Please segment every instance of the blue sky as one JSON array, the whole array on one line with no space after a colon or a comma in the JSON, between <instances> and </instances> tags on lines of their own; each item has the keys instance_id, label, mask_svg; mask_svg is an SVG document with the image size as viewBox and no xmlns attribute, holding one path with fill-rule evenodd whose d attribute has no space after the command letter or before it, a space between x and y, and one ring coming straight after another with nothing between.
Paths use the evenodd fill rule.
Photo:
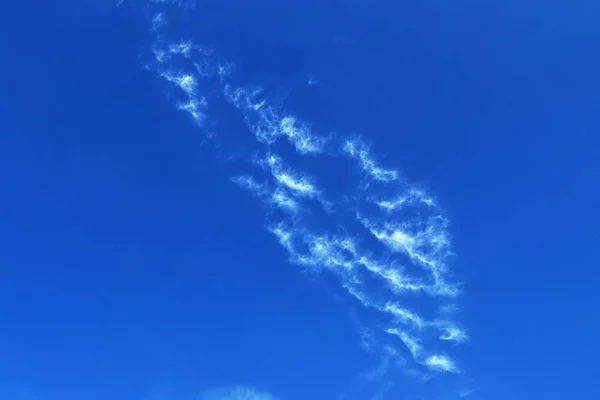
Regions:
<instances>
[{"instance_id":1,"label":"blue sky","mask_svg":"<svg viewBox=\"0 0 600 400\"><path fill-rule=\"evenodd\" d=\"M0 84L0 400L138 399L143 400L317 400L598 398L597 369L599 320L595 248L599 221L599 99L598 4L591 2L410 2L338 0L329 2L223 1L74 1L10 3L2 15Z\"/></svg>"}]
</instances>

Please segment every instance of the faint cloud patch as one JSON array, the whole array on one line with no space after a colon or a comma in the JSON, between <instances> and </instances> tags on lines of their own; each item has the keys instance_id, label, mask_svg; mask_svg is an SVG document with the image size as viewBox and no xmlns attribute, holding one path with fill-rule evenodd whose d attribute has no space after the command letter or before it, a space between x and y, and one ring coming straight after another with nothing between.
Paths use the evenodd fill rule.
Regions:
<instances>
[{"instance_id":1,"label":"faint cloud patch","mask_svg":"<svg viewBox=\"0 0 600 400\"><path fill-rule=\"evenodd\" d=\"M460 391L459 392L458 394L460 398L465 398L469 397L476 392L477 389L473 389L471 388L469 389L464 389Z\"/></svg>"},{"instance_id":2,"label":"faint cloud patch","mask_svg":"<svg viewBox=\"0 0 600 400\"><path fill-rule=\"evenodd\" d=\"M200 396L200 400L278 400L278 398L269 393L258 390L252 387L240 386L230 387L213 389L203 392Z\"/></svg>"}]
</instances>

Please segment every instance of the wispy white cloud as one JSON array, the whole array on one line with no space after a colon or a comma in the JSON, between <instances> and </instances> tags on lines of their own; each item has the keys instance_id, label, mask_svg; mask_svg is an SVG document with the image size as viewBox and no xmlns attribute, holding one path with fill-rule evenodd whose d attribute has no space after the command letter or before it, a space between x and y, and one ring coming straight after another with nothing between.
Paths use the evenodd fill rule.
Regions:
<instances>
[{"instance_id":1,"label":"wispy white cloud","mask_svg":"<svg viewBox=\"0 0 600 400\"><path fill-rule=\"evenodd\" d=\"M408 310L396 304L390 302L384 305L384 310L393 315L396 320L403 323L414 327L420 329L423 327L423 322L422 318L415 313Z\"/></svg>"},{"instance_id":2,"label":"wispy white cloud","mask_svg":"<svg viewBox=\"0 0 600 400\"><path fill-rule=\"evenodd\" d=\"M191 57L193 51L199 49L195 44L190 41L181 41L181 42L174 44L169 45L168 50L169 48L170 53L175 54L179 54L187 58Z\"/></svg>"},{"instance_id":3,"label":"wispy white cloud","mask_svg":"<svg viewBox=\"0 0 600 400\"><path fill-rule=\"evenodd\" d=\"M441 322L437 321L432 324L437 326L441 333L439 338L442 340L452 342L457 344L462 343L468 341L469 338L466 332L454 325L454 323L447 321L443 321Z\"/></svg>"},{"instance_id":4,"label":"wispy white cloud","mask_svg":"<svg viewBox=\"0 0 600 400\"><path fill-rule=\"evenodd\" d=\"M378 309L378 307L360 287L361 284L362 283L356 280L352 281L352 280L348 281L348 280L342 283L343 288L347 291L350 296L359 301L360 304L365 307L370 308Z\"/></svg>"},{"instance_id":5,"label":"wispy white cloud","mask_svg":"<svg viewBox=\"0 0 600 400\"><path fill-rule=\"evenodd\" d=\"M152 50L155 60L158 64L161 64L167 61L170 57L170 53L159 46L155 46Z\"/></svg>"},{"instance_id":6,"label":"wispy white cloud","mask_svg":"<svg viewBox=\"0 0 600 400\"><path fill-rule=\"evenodd\" d=\"M396 336L400 338L400 339L409 350L414 360L419 357L422 350L422 346L421 346L416 338L411 336L407 333L396 328L389 328L385 331L388 333Z\"/></svg>"},{"instance_id":7,"label":"wispy white cloud","mask_svg":"<svg viewBox=\"0 0 600 400\"><path fill-rule=\"evenodd\" d=\"M292 261L303 263L302 261L302 257L299 257L296 253L293 243L294 234L283 224L277 224L279 225L270 228L269 230L277 237L280 244L287 250L290 255Z\"/></svg>"},{"instance_id":8,"label":"wispy white cloud","mask_svg":"<svg viewBox=\"0 0 600 400\"><path fill-rule=\"evenodd\" d=\"M280 189L276 189L272 195L272 199L274 203L278 206L283 209L287 209L292 211L296 211L299 209L299 205L297 201L289 196L287 193Z\"/></svg>"},{"instance_id":9,"label":"wispy white cloud","mask_svg":"<svg viewBox=\"0 0 600 400\"><path fill-rule=\"evenodd\" d=\"M185 111L192 116L192 117L199 125L203 122L205 118L205 114L204 110L206 109L207 105L206 101L204 99L200 100L192 98L188 100L190 101L179 103L178 108L183 111Z\"/></svg>"},{"instance_id":10,"label":"wispy white cloud","mask_svg":"<svg viewBox=\"0 0 600 400\"><path fill-rule=\"evenodd\" d=\"M264 200L268 204L272 204L280 209L294 213L298 212L300 208L300 204L284 190L280 188L271 189L266 183L260 183L253 177L246 175L232 177L231 181L240 187L251 192L258 197Z\"/></svg>"},{"instance_id":11,"label":"wispy white cloud","mask_svg":"<svg viewBox=\"0 0 600 400\"><path fill-rule=\"evenodd\" d=\"M315 197L321 193L316 187L312 179L305 174L292 170L284 164L282 159L278 156L272 154L266 157L265 162L270 169L273 176L277 182L284 186L297 196L310 197Z\"/></svg>"},{"instance_id":12,"label":"wispy white cloud","mask_svg":"<svg viewBox=\"0 0 600 400\"><path fill-rule=\"evenodd\" d=\"M287 138L299 154L316 154L321 152L327 140L313 133L307 123L299 121L297 117L280 112L273 106L268 104L262 88L234 88L227 85L224 90L225 98L245 113L246 121L251 130L259 141L268 144L273 144L280 138Z\"/></svg>"},{"instance_id":13,"label":"wispy white cloud","mask_svg":"<svg viewBox=\"0 0 600 400\"><path fill-rule=\"evenodd\" d=\"M293 192L305 196L315 196L318 192L310 181L304 177L300 177L296 176L280 171L274 171L274 176L276 180L288 188Z\"/></svg>"},{"instance_id":14,"label":"wispy white cloud","mask_svg":"<svg viewBox=\"0 0 600 400\"><path fill-rule=\"evenodd\" d=\"M385 266L366 255L357 253L355 253L355 263L362 266L367 270L385 281L390 289L396 293L413 292L423 292L430 293L434 292L434 288L423 283L418 279L407 275L400 266Z\"/></svg>"},{"instance_id":15,"label":"wispy white cloud","mask_svg":"<svg viewBox=\"0 0 600 400\"><path fill-rule=\"evenodd\" d=\"M213 53L212 49L198 45L190 40L183 40L177 43L167 43L159 42L153 45L152 52L155 56L155 60L159 65L164 64L175 59L179 56L186 60L193 60L193 64L202 77L211 77L213 75L206 72L214 68L213 66L214 60L210 60L210 57ZM157 24L156 29L165 23L164 15L160 13L156 15L153 24ZM204 70L199 66L205 66L207 70ZM165 73L159 71L161 75Z\"/></svg>"},{"instance_id":16,"label":"wispy white cloud","mask_svg":"<svg viewBox=\"0 0 600 400\"><path fill-rule=\"evenodd\" d=\"M456 296L459 292L458 288L445 280L446 268L446 259L451 255L450 244L446 227L447 223L443 217L437 216L416 222L409 220L401 222L377 221L358 215L359 220L370 232L376 238L380 241L389 249L395 252L401 252L407 255L416 264L426 268L430 271L433 281L434 290L437 294L449 296Z\"/></svg>"},{"instance_id":17,"label":"wispy white cloud","mask_svg":"<svg viewBox=\"0 0 600 400\"><path fill-rule=\"evenodd\" d=\"M152 50L154 59L151 63L157 74L180 90L175 105L201 123L207 118L208 104L216 98L238 115L249 138L262 158L237 163L256 170L251 177L242 165L232 181L258 198L266 209L266 226L287 252L292 263L333 274L353 303L376 315L381 324L363 328L362 340L372 349L376 348L389 356L386 368L402 365L404 371L413 371L415 376L435 375L434 372L460 372L450 356L438 354L439 340L456 344L468 341L468 335L454 320L456 312L427 313L417 305L423 296L441 308L440 302L453 300L458 293L458 285L451 281L448 261L452 253L447 220L432 196L418 186L406 181L398 169L379 165L380 157L359 139L341 137L341 143L316 133L318 128L283 108L282 103L260 87L234 85L233 64L220 60L214 52L189 40L165 41L166 35L159 31L166 23L166 14L160 9L149 22L157 40ZM312 169L309 173L301 167L308 159L340 164L347 169L348 159L362 178L344 177L344 193L337 193L340 188L327 186L331 179L329 172ZM257 397L253 389L237 388L224 397L214 400L266 400L274 397ZM399 355L402 348L398 339L412 355L414 362ZM381 339L398 343L392 346L381 346ZM170 4L179 0L164 0Z\"/></svg>"},{"instance_id":18,"label":"wispy white cloud","mask_svg":"<svg viewBox=\"0 0 600 400\"><path fill-rule=\"evenodd\" d=\"M249 190L259 195L264 195L266 191L266 185L260 183L254 178L250 176L246 175L242 175L231 178L231 181L239 186L244 189Z\"/></svg>"},{"instance_id":19,"label":"wispy white cloud","mask_svg":"<svg viewBox=\"0 0 600 400\"><path fill-rule=\"evenodd\" d=\"M428 195L422 190L415 188L409 188L406 193L387 200L376 200L374 203L387 212L392 212L400 210L410 206L418 206L425 205L429 207L435 207L435 202L432 197Z\"/></svg>"},{"instance_id":20,"label":"wispy white cloud","mask_svg":"<svg viewBox=\"0 0 600 400\"><path fill-rule=\"evenodd\" d=\"M379 166L375 160L370 154L366 145L357 140L347 140L342 149L352 157L358 160L363 171L364 171L373 178L378 181L389 182L398 180L400 176L397 170L391 169L386 169Z\"/></svg>"},{"instance_id":21,"label":"wispy white cloud","mask_svg":"<svg viewBox=\"0 0 600 400\"><path fill-rule=\"evenodd\" d=\"M325 267L337 273L347 273L351 271L353 267L351 259L351 255L346 252L343 245L343 241L338 238L318 235L301 230L292 228L284 223L280 223L270 229L279 239L282 244L288 251L293 262L316 267ZM294 245L290 239L295 237Z\"/></svg>"},{"instance_id":22,"label":"wispy white cloud","mask_svg":"<svg viewBox=\"0 0 600 400\"><path fill-rule=\"evenodd\" d=\"M398 223L386 221L376 222L372 219L364 218L359 215L358 217L361 223L379 240L392 250L406 253L411 259L419 263L438 270L445 270L444 260L450 253L449 249L450 243L447 233L446 226L446 220L441 217L435 217L425 221L405 221Z\"/></svg>"},{"instance_id":23,"label":"wispy white cloud","mask_svg":"<svg viewBox=\"0 0 600 400\"><path fill-rule=\"evenodd\" d=\"M410 333L406 330L395 327L386 329L387 333L397 336L408 349L416 362L435 372L449 372L456 373L461 372L449 356L436 354L425 356L427 352L419 338L424 330L434 326L441 332L440 339L457 343L461 343L467 339L467 335L450 321L428 321L416 313L399 304L392 302L380 304L372 299L361 287L361 283L357 276L357 270L361 265L356 259L359 252L355 243L349 238L319 236L291 228L282 224L271 230L279 239L280 243L289 251L292 261L300 264L326 267L332 271L337 272L349 294L359 301L363 306L389 314L394 322L403 325L415 334Z\"/></svg>"},{"instance_id":24,"label":"wispy white cloud","mask_svg":"<svg viewBox=\"0 0 600 400\"><path fill-rule=\"evenodd\" d=\"M424 362L424 364L433 370L454 373L460 373L460 371L453 361L449 357L442 355L432 355L427 358Z\"/></svg>"},{"instance_id":25,"label":"wispy white cloud","mask_svg":"<svg viewBox=\"0 0 600 400\"><path fill-rule=\"evenodd\" d=\"M318 253L319 257L303 257L304 262L321 263L328 265L342 265L347 269L362 269L367 271L374 275L374 278L379 278L388 285L389 289L396 293L419 292L432 294L436 294L437 289L433 286L428 285L421 282L417 279L406 274L401 266L397 265L384 265L376 261L361 250L355 242L355 239L347 235L346 236L330 237L326 238L308 234L304 236L305 243L313 243L313 247L308 246L314 250L313 256ZM343 257L339 256L343 253Z\"/></svg>"},{"instance_id":26,"label":"wispy white cloud","mask_svg":"<svg viewBox=\"0 0 600 400\"><path fill-rule=\"evenodd\" d=\"M399 338L400 340L410 352L414 360L418 363L424 365L433 371L441 372L460 373L459 369L455 364L453 360L447 356L437 354L426 356L423 355L424 351L419 339L416 337L411 335L405 331L397 328L387 328L386 332Z\"/></svg>"},{"instance_id":27,"label":"wispy white cloud","mask_svg":"<svg viewBox=\"0 0 600 400\"><path fill-rule=\"evenodd\" d=\"M389 271L371 261L367 257L360 255L352 239L348 237L341 237L318 235L301 230L292 228L281 223L270 229L277 236L284 247L290 252L291 260L298 263L320 267L325 267L339 274L343 285L351 295L357 299L366 307L373 308L391 315L397 321L419 329L428 324L418 314L391 302L384 304L379 304L369 299L367 294L359 288L360 282L357 269L365 266L368 271L375 273L377 277L383 278L389 283L396 285L394 289L419 291L424 290L424 286L408 283L400 275ZM291 237L295 238L296 246L292 245Z\"/></svg>"},{"instance_id":28,"label":"wispy white cloud","mask_svg":"<svg viewBox=\"0 0 600 400\"><path fill-rule=\"evenodd\" d=\"M164 72L160 75L171 83L173 83L179 87L189 96L194 96L198 84L196 79L193 75L181 72L177 73L173 72Z\"/></svg>"},{"instance_id":29,"label":"wispy white cloud","mask_svg":"<svg viewBox=\"0 0 600 400\"><path fill-rule=\"evenodd\" d=\"M205 119L205 111L208 105L206 98L197 94L198 82L197 78L192 74L184 72L164 71L159 73L159 75L169 82L173 84L185 93L187 100L176 102L176 107L192 116L195 121L200 125ZM155 48L154 52L156 60L160 63L165 62L168 58L168 53Z\"/></svg>"},{"instance_id":30,"label":"wispy white cloud","mask_svg":"<svg viewBox=\"0 0 600 400\"><path fill-rule=\"evenodd\" d=\"M317 153L321 151L327 139L316 136L312 133L308 124L300 122L293 116L286 116L281 119L280 128L282 132L295 146L300 153Z\"/></svg>"}]
</instances>

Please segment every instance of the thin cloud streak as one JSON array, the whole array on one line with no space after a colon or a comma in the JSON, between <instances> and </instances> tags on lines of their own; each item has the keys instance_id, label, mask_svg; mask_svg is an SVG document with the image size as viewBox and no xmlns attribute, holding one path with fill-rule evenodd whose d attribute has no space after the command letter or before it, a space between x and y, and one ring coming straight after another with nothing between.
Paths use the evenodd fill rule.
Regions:
<instances>
[{"instance_id":1,"label":"thin cloud streak","mask_svg":"<svg viewBox=\"0 0 600 400\"><path fill-rule=\"evenodd\" d=\"M267 184L258 182L253 177L245 175L237 176L230 179L232 182L241 188L247 190L263 200L266 204L270 204L285 211L291 212L293 214L297 213L300 209L300 204L284 190L280 188L270 189Z\"/></svg>"},{"instance_id":2,"label":"thin cloud streak","mask_svg":"<svg viewBox=\"0 0 600 400\"><path fill-rule=\"evenodd\" d=\"M422 350L422 348L417 339L412 337L408 334L395 328L389 328L385 331L388 333L399 337L404 344L409 350L414 359L418 358Z\"/></svg>"},{"instance_id":3,"label":"thin cloud streak","mask_svg":"<svg viewBox=\"0 0 600 400\"><path fill-rule=\"evenodd\" d=\"M297 196L315 197L319 195L320 191L316 187L311 178L301 173L292 171L291 169L285 166L282 159L275 155L269 155L265 161L266 164L270 169L273 176L277 182L284 186Z\"/></svg>"},{"instance_id":4,"label":"thin cloud streak","mask_svg":"<svg viewBox=\"0 0 600 400\"><path fill-rule=\"evenodd\" d=\"M399 175L398 171L391 169L385 169L377 165L376 161L370 154L366 146L362 143L356 140L347 140L344 145L343 150L353 158L359 161L362 169L365 172L377 181L386 182L395 181L399 179Z\"/></svg>"},{"instance_id":5,"label":"thin cloud streak","mask_svg":"<svg viewBox=\"0 0 600 400\"><path fill-rule=\"evenodd\" d=\"M430 207L436 207L434 199L422 191L416 188L409 188L407 192L392 199L375 201L375 204L387 212L390 213L396 212L411 206L413 207L422 205L426 205Z\"/></svg>"}]
</instances>

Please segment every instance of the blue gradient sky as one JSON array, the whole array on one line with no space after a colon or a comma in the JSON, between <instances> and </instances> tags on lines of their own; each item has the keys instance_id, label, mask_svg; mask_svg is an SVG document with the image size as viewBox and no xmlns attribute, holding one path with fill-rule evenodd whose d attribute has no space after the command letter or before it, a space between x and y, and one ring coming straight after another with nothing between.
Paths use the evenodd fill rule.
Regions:
<instances>
[{"instance_id":1,"label":"blue gradient sky","mask_svg":"<svg viewBox=\"0 0 600 400\"><path fill-rule=\"evenodd\" d=\"M210 60L233 64L232 83L265 87L269 98L319 132L356 137L369 144L373 157L432 195L448 221L454 256L447 259L453 280L461 284L456 320L468 333L470 341L446 348L462 371L458 374L430 371L404 353L408 365L386 365L384 323L377 313L351 299L334 273L289 262L290 255L266 228L272 215L261 197L238 188L230 178L265 170L238 160L264 150L248 129L242 130L244 113L213 100L207 121L200 126L177 107L181 93L161 77L151 51L158 40L148 21L160 10L143 2L71 1L56 3L36 1L7 3L0 17L0 243L0 400L113 400L269 399L267 392L280 399L421 399L529 399L600 398L597 370L599 347L597 246L599 219L600 100L598 3L590 2L468 2L410 1L255 2L202 0L182 6L172 5L167 42L186 38L215 50ZM326 194L388 195L350 160L298 155L283 138L267 150L279 152L288 163L316 175ZM342 212L328 220L316 205L304 220L309 227L341 227L352 234L359 225ZM406 303L424 315L438 302L422 294ZM378 350L368 351L362 345L365 330L375 331ZM375 258L385 251L368 238L365 245ZM365 284L375 298L384 291L370 281ZM258 388L254 396L232 388L241 386ZM220 89L214 79L198 91ZM384 373L372 379L364 377L383 366ZM357 181L364 192L346 190Z\"/></svg>"}]
</instances>

